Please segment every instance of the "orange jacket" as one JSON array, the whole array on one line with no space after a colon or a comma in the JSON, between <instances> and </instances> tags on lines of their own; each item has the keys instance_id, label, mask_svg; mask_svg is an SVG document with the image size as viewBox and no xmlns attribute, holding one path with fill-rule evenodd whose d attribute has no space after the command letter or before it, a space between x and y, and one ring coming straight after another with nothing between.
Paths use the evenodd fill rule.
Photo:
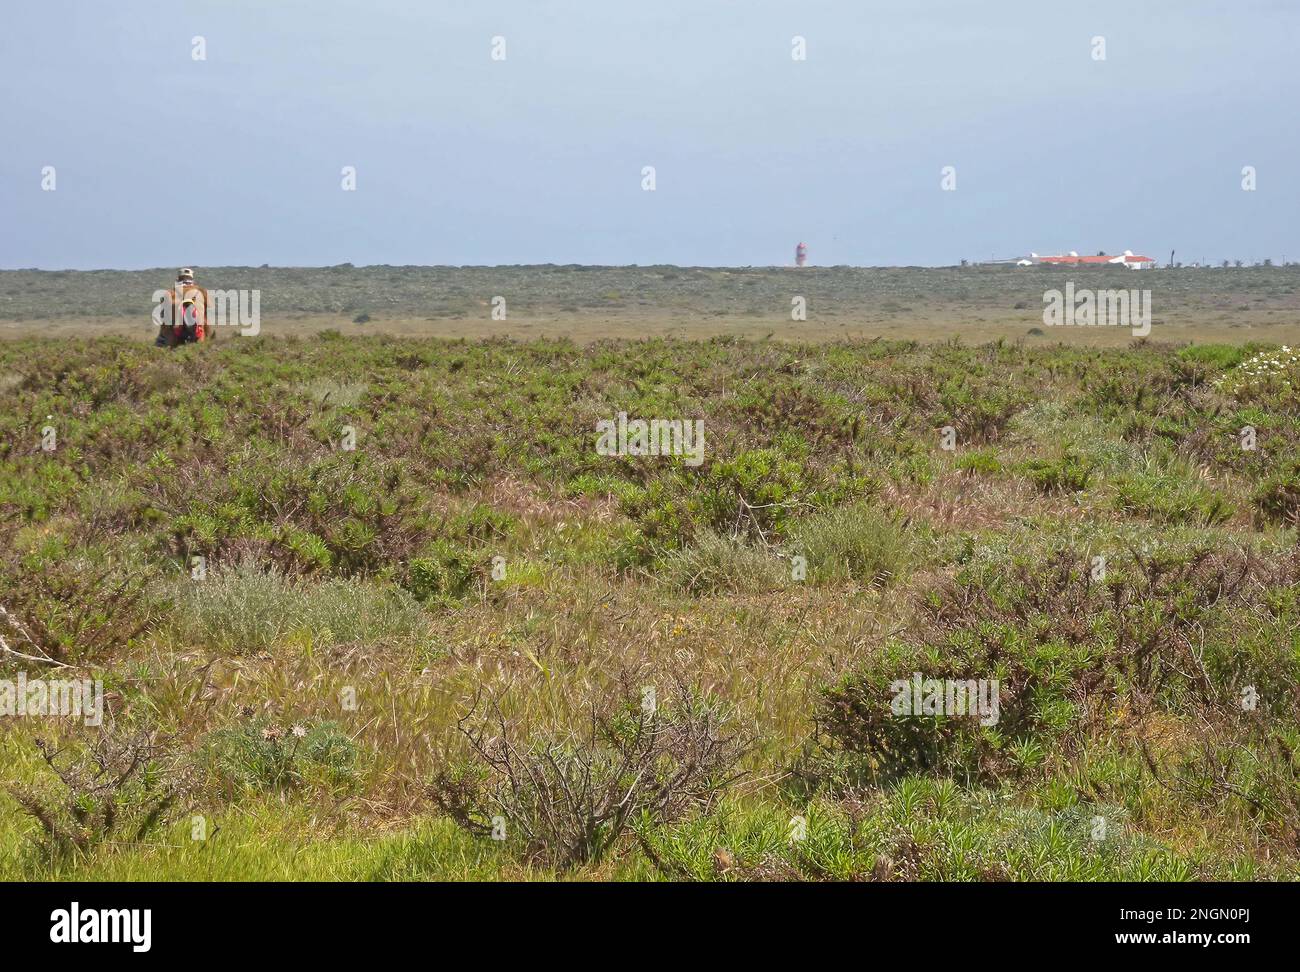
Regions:
<instances>
[{"instance_id":1,"label":"orange jacket","mask_svg":"<svg viewBox=\"0 0 1300 972\"><path fill-rule=\"evenodd\" d=\"M211 299L208 290L195 284L177 282L169 292L163 303L163 322L170 322L174 329L194 327L195 338L200 341L205 340L209 329L208 319L211 307ZM181 305L178 311L174 303L179 292Z\"/></svg>"}]
</instances>

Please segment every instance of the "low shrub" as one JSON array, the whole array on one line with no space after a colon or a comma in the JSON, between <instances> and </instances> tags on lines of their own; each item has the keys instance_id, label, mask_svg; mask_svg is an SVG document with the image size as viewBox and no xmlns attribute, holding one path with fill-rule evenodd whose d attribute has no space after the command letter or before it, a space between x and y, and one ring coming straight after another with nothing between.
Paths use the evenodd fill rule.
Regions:
<instances>
[{"instance_id":1,"label":"low shrub","mask_svg":"<svg viewBox=\"0 0 1300 972\"><path fill-rule=\"evenodd\" d=\"M35 648L37 654L62 663L109 658L126 648L152 626L160 606L149 594L147 573L94 552L69 547L56 536L27 552L7 558L0 554L0 589L8 618L0 619L0 634L18 638Z\"/></svg>"},{"instance_id":2,"label":"low shrub","mask_svg":"<svg viewBox=\"0 0 1300 972\"><path fill-rule=\"evenodd\" d=\"M1075 453L1068 451L1054 459L1035 458L1027 461L1019 467L1031 480L1040 491L1047 494L1082 491L1087 487L1092 475L1092 468L1090 464Z\"/></svg>"},{"instance_id":3,"label":"low shrub","mask_svg":"<svg viewBox=\"0 0 1300 972\"><path fill-rule=\"evenodd\" d=\"M36 786L9 785L8 790L24 812L39 824L37 844L47 861L76 852L85 853L104 843L139 843L160 829L186 797L190 777L178 768L171 752L153 736L141 733L127 735L102 726L92 741L57 747L39 738L35 743L53 780Z\"/></svg>"},{"instance_id":4,"label":"low shrub","mask_svg":"<svg viewBox=\"0 0 1300 972\"><path fill-rule=\"evenodd\" d=\"M286 792L318 785L333 791L347 791L357 785L360 750L343 729L334 721L301 722L283 726L264 717L246 723L211 733L205 748L207 765L221 783L232 790Z\"/></svg>"},{"instance_id":5,"label":"low shrub","mask_svg":"<svg viewBox=\"0 0 1300 972\"><path fill-rule=\"evenodd\" d=\"M482 558L463 546L451 540L441 539L427 546L420 555L412 559L407 567L405 586L415 598L421 601L454 601L466 595L476 579L486 575Z\"/></svg>"},{"instance_id":6,"label":"low shrub","mask_svg":"<svg viewBox=\"0 0 1300 972\"><path fill-rule=\"evenodd\" d=\"M1270 522L1296 524L1300 519L1300 457L1292 457L1276 465L1276 470L1254 489L1252 500L1257 510L1265 520Z\"/></svg>"},{"instance_id":7,"label":"low shrub","mask_svg":"<svg viewBox=\"0 0 1300 972\"><path fill-rule=\"evenodd\" d=\"M987 448L982 449L972 449L958 455L955 462L955 467L959 470L970 475L994 475L1002 471L1002 463L994 450Z\"/></svg>"},{"instance_id":8,"label":"low shrub","mask_svg":"<svg viewBox=\"0 0 1300 972\"><path fill-rule=\"evenodd\" d=\"M1116 509L1128 515L1149 518L1160 522L1212 526L1228 521L1235 512L1234 506L1220 494L1200 483L1189 470L1153 464L1145 468L1117 475L1111 480L1112 502Z\"/></svg>"},{"instance_id":9,"label":"low shrub","mask_svg":"<svg viewBox=\"0 0 1300 972\"><path fill-rule=\"evenodd\" d=\"M1259 352L1215 380L1214 385L1219 391L1239 401L1262 401L1284 398L1294 401L1300 386L1300 353L1284 346L1276 350Z\"/></svg>"},{"instance_id":10,"label":"low shrub","mask_svg":"<svg viewBox=\"0 0 1300 972\"><path fill-rule=\"evenodd\" d=\"M439 809L466 830L481 836L521 840L526 857L563 869L601 861L634 823L651 828L678 819L693 809L708 808L739 774L737 765L750 746L748 737L731 729L719 703L678 682L674 698L649 705L628 677L608 699L591 703L581 732L528 735L507 721L497 700L475 705L459 725L473 755L468 762L451 763L435 775L428 792Z\"/></svg>"},{"instance_id":11,"label":"low shrub","mask_svg":"<svg viewBox=\"0 0 1300 972\"><path fill-rule=\"evenodd\" d=\"M1265 561L1251 551L1198 549L1112 558L1099 580L1085 558L1063 551L1044 557L1032 554L973 562L921 598L909 637L888 641L872 659L824 690L815 718L824 753L851 754L850 765L870 778L888 778L915 771L997 776L1027 762L1015 747L1032 744L1045 753L1109 727L1119 709L1228 713L1239 709L1239 686L1269 686L1272 707L1281 712L1296 699L1285 680L1300 676L1300 662L1287 645L1252 640L1237 611L1283 610L1274 592L1286 591L1298 578L1295 557ZM999 687L996 722L987 726L971 716L932 710L897 712L893 702L917 674L928 683L996 681Z\"/></svg>"}]
</instances>

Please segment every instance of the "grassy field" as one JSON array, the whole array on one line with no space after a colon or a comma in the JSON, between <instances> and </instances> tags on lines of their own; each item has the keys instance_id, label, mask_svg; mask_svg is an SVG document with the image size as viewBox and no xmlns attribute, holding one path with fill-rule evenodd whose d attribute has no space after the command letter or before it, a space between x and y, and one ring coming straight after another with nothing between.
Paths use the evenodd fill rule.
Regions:
<instances>
[{"instance_id":1,"label":"grassy field","mask_svg":"<svg viewBox=\"0 0 1300 972\"><path fill-rule=\"evenodd\" d=\"M1102 327L1029 336L1055 272L511 268L523 276L498 289L491 270L452 271L460 290L417 312L428 281L406 284L397 270L203 271L208 285L264 288L264 335L163 352L146 345L148 294L166 275L0 273L0 479L0 678L101 678L106 711L100 728L73 718L0 718L0 879L641 879L708 880L1293 879L1300 876L1300 362L1281 346L1298 323L1293 269L1125 272L1124 285L1151 287L1157 318L1150 342ZM705 458L601 454L595 429L618 415L703 421ZM923 678L997 681L998 718L897 714L895 681ZM73 282L105 321L104 333L57 341ZM530 316L572 325L577 338L517 340ZM963 342L872 339L871 333L934 336L984 318ZM517 292L506 323L487 320L491 295ZM808 324L788 321L789 293L809 295ZM337 274L348 283L323 294L315 282Z\"/></svg>"}]
</instances>

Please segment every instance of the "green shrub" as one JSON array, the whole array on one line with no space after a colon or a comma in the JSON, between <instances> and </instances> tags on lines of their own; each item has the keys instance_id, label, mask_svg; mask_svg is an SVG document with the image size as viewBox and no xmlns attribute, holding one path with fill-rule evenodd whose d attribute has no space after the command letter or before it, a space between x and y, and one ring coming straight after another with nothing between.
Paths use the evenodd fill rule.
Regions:
<instances>
[{"instance_id":1,"label":"green shrub","mask_svg":"<svg viewBox=\"0 0 1300 972\"><path fill-rule=\"evenodd\" d=\"M436 541L425 548L421 555L411 560L407 572L406 588L419 600L456 600L468 593L475 580L484 574L480 558L466 548L450 540L445 539Z\"/></svg>"},{"instance_id":2,"label":"green shrub","mask_svg":"<svg viewBox=\"0 0 1300 972\"><path fill-rule=\"evenodd\" d=\"M946 381L940 392L940 407L936 414L936 424L950 425L957 429L961 442L985 443L996 441L1007 426L1024 405L1024 393L1009 383L996 384L972 381L964 374Z\"/></svg>"},{"instance_id":3,"label":"green shrub","mask_svg":"<svg viewBox=\"0 0 1300 972\"><path fill-rule=\"evenodd\" d=\"M23 629L22 639L31 639L38 653L61 662L78 662L109 658L128 648L150 629L163 605L149 595L149 575L138 567L123 563L101 549L72 547L60 534L50 534L22 553L10 549L0 556L0 603ZM0 621L0 635L13 635L7 631Z\"/></svg>"},{"instance_id":4,"label":"green shrub","mask_svg":"<svg viewBox=\"0 0 1300 972\"><path fill-rule=\"evenodd\" d=\"M1266 520L1277 523L1297 523L1300 519L1300 457L1293 457L1278 464L1276 471L1257 487L1252 496L1253 503Z\"/></svg>"},{"instance_id":5,"label":"green shrub","mask_svg":"<svg viewBox=\"0 0 1300 972\"><path fill-rule=\"evenodd\" d=\"M991 476L1001 472L1003 467L1001 462L994 449L970 449L958 455L955 462L955 467L959 470L972 475L980 475Z\"/></svg>"},{"instance_id":6,"label":"green shrub","mask_svg":"<svg viewBox=\"0 0 1300 972\"><path fill-rule=\"evenodd\" d=\"M1178 524L1184 523L1211 526L1228 521L1235 511L1233 505L1216 492L1200 483L1193 472L1173 464L1148 464L1145 468L1117 475L1111 481L1113 503L1117 509L1129 515L1149 518L1157 521Z\"/></svg>"},{"instance_id":7,"label":"green shrub","mask_svg":"<svg viewBox=\"0 0 1300 972\"><path fill-rule=\"evenodd\" d=\"M1219 344L1198 344L1181 348L1178 353L1180 359L1207 365L1220 370L1234 368L1247 358L1249 351L1247 346Z\"/></svg>"},{"instance_id":8,"label":"green shrub","mask_svg":"<svg viewBox=\"0 0 1300 972\"><path fill-rule=\"evenodd\" d=\"M1103 582L1094 579L1088 560L1066 552L975 560L924 596L908 638L892 640L860 667L824 691L817 715L818 732L832 753L849 753L866 776L888 778L915 771L996 775L1026 765L1027 744L1052 752L1068 737L1080 739L1103 727L1124 702L1174 711L1224 711L1240 702L1234 695L1240 685L1279 686L1278 672L1300 674L1300 656L1290 657L1285 644L1260 651L1267 639L1252 639L1237 613L1242 598L1271 603L1265 592L1293 584L1297 567L1287 560L1270 564L1249 553L1195 549L1111 559ZM927 680L999 680L999 714L995 725L986 726L969 717L894 712L895 685L917 673ZM1220 677L1207 680L1195 674L1207 670ZM1212 651L1192 647L1203 641Z\"/></svg>"},{"instance_id":9,"label":"green shrub","mask_svg":"<svg viewBox=\"0 0 1300 972\"><path fill-rule=\"evenodd\" d=\"M315 785L336 791L347 791L357 784L360 750L343 729L331 720L282 726L266 718L259 718L250 722L216 731L209 737L205 751L209 768L222 783L230 788L252 791L286 792Z\"/></svg>"},{"instance_id":10,"label":"green shrub","mask_svg":"<svg viewBox=\"0 0 1300 972\"><path fill-rule=\"evenodd\" d=\"M778 532L790 517L793 504L811 492L811 485L806 479L805 466L774 449L760 449L743 452L731 459L718 460L709 466L706 483L700 502L707 527L722 532L738 527L756 533Z\"/></svg>"},{"instance_id":11,"label":"green shrub","mask_svg":"<svg viewBox=\"0 0 1300 972\"><path fill-rule=\"evenodd\" d=\"M1026 461L1020 467L1043 493L1079 492L1086 488L1092 476L1092 465L1073 452L1068 451L1055 459L1047 459L1037 458Z\"/></svg>"},{"instance_id":12,"label":"green shrub","mask_svg":"<svg viewBox=\"0 0 1300 972\"><path fill-rule=\"evenodd\" d=\"M378 459L355 452L344 452L302 463L286 462L265 443L249 443L241 454L230 456L229 478L216 501L209 495L197 494L173 477L161 477L157 487L166 503L184 511L170 521L174 549L201 553L215 561L255 539L281 567L290 570L302 568L346 575L375 575L391 571L393 562L404 562L432 528L427 515L417 511L419 496L404 462Z\"/></svg>"}]
</instances>

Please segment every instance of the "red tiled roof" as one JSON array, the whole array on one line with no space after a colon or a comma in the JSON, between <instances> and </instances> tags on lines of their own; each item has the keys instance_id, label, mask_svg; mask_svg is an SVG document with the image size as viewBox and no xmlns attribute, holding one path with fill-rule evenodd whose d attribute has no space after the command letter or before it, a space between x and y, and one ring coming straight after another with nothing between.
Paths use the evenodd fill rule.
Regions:
<instances>
[{"instance_id":1,"label":"red tiled roof","mask_svg":"<svg viewBox=\"0 0 1300 972\"><path fill-rule=\"evenodd\" d=\"M1150 257L1139 255L1101 255L1089 256L1054 255L1050 256L1042 256L1037 259L1042 263L1053 264L1106 264L1114 262L1134 263L1141 262L1154 262Z\"/></svg>"}]
</instances>

